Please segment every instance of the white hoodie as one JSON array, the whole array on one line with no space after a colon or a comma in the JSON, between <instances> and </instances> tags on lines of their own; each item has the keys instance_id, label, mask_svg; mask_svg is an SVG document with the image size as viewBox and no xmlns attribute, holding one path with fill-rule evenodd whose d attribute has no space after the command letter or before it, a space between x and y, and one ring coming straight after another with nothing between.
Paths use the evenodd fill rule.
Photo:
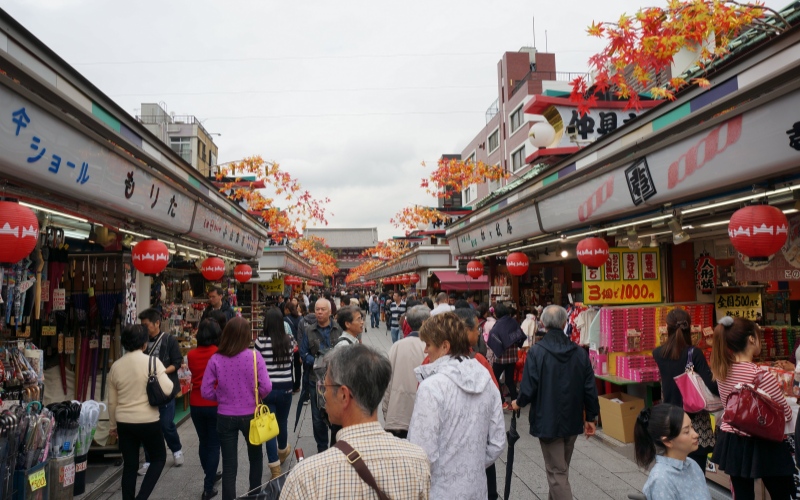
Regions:
<instances>
[{"instance_id":1,"label":"white hoodie","mask_svg":"<svg viewBox=\"0 0 800 500\"><path fill-rule=\"evenodd\" d=\"M495 387L487 370L475 359L458 360L447 355L430 364L417 367L415 372L420 383L408 432L408 440L420 446L425 450L431 464L431 482L430 499L485 499L487 495L485 468L491 465L501 455L506 443L505 425L499 392Z\"/></svg>"}]
</instances>

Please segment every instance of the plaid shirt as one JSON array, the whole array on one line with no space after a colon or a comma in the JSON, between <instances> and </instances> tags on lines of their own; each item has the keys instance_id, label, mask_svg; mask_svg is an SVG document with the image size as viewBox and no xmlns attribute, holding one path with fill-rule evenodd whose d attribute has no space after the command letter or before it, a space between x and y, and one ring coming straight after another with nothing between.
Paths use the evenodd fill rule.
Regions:
<instances>
[{"instance_id":1,"label":"plaid shirt","mask_svg":"<svg viewBox=\"0 0 800 500\"><path fill-rule=\"evenodd\" d=\"M377 484L389 498L397 500L407 499L428 500L431 482L429 462L423 448L385 432L377 421L343 428L337 434L337 438L345 441L358 451L374 477ZM293 468L281 493L281 500L334 499L379 499L375 491L362 480L347 459L344 453L337 449L332 448L302 461Z\"/></svg>"},{"instance_id":2,"label":"plaid shirt","mask_svg":"<svg viewBox=\"0 0 800 500\"><path fill-rule=\"evenodd\" d=\"M503 352L501 356L495 358L494 363L497 364L516 364L518 359L517 350L519 349L515 346L511 346Z\"/></svg>"}]
</instances>

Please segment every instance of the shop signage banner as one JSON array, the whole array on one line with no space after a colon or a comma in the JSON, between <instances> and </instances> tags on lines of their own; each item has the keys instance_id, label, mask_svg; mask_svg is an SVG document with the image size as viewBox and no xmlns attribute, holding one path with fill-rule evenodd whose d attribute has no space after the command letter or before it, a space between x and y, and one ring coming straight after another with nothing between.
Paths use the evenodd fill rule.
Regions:
<instances>
[{"instance_id":1,"label":"shop signage banner","mask_svg":"<svg viewBox=\"0 0 800 500\"><path fill-rule=\"evenodd\" d=\"M757 315L763 313L762 308L762 302L761 293L718 293L715 298L715 303L716 317L720 318L724 316L732 316L755 320Z\"/></svg>"},{"instance_id":2,"label":"shop signage banner","mask_svg":"<svg viewBox=\"0 0 800 500\"><path fill-rule=\"evenodd\" d=\"M599 107L590 109L587 113L581 116L576 107L552 106L543 112L545 117L552 116L551 110L554 108L560 116L560 121L574 127L579 141L594 141L612 132L637 116L635 110L609 109L603 109L601 102ZM573 140L565 133L558 144L550 147L556 148L576 146ZM556 125L556 119L547 119L552 125Z\"/></svg>"},{"instance_id":3,"label":"shop signage banner","mask_svg":"<svg viewBox=\"0 0 800 500\"><path fill-rule=\"evenodd\" d=\"M196 203L180 191L157 179L144 168L112 152L5 87L0 87L0 147L4 154L0 158L0 174L20 180L31 185L122 214L179 233L185 233L189 231Z\"/></svg>"},{"instance_id":4,"label":"shop signage banner","mask_svg":"<svg viewBox=\"0 0 800 500\"><path fill-rule=\"evenodd\" d=\"M478 224L468 232L456 237L450 237L450 246L454 254L459 255L472 254L481 250L535 236L542 234L538 222L535 205L531 204L521 210L500 218L488 218Z\"/></svg>"},{"instance_id":5,"label":"shop signage banner","mask_svg":"<svg viewBox=\"0 0 800 500\"><path fill-rule=\"evenodd\" d=\"M605 265L598 269L593 269L583 266L583 303L594 305L618 305L655 303L662 302L660 263L660 254L658 248L644 248L637 250L631 250L626 247L617 247L609 249L609 259Z\"/></svg>"},{"instance_id":6,"label":"shop signage banner","mask_svg":"<svg viewBox=\"0 0 800 500\"><path fill-rule=\"evenodd\" d=\"M800 91L795 91L759 107L737 116L621 167L539 202L538 207L544 231L551 232L610 219L646 206L660 207L665 203L703 194L711 187L718 189L741 184L757 178L792 171L800 159L800 116L796 111L800 106ZM531 236L521 232L515 235L517 239Z\"/></svg>"},{"instance_id":7,"label":"shop signage banner","mask_svg":"<svg viewBox=\"0 0 800 500\"><path fill-rule=\"evenodd\" d=\"M770 281L800 281L800 214L796 214L788 217L789 227L787 241L783 248L769 260L765 262L744 262L740 256L737 257L735 263L736 281L752 281L764 283Z\"/></svg>"},{"instance_id":8,"label":"shop signage banner","mask_svg":"<svg viewBox=\"0 0 800 500\"><path fill-rule=\"evenodd\" d=\"M263 286L265 294L279 294L283 293L284 287L284 283L283 278L277 278L268 282L262 283L262 288Z\"/></svg>"},{"instance_id":9,"label":"shop signage banner","mask_svg":"<svg viewBox=\"0 0 800 500\"><path fill-rule=\"evenodd\" d=\"M241 227L232 223L226 218L202 204L197 204L194 220L189 236L208 242L237 253L253 257L260 256L260 246L258 237L246 231Z\"/></svg>"}]
</instances>

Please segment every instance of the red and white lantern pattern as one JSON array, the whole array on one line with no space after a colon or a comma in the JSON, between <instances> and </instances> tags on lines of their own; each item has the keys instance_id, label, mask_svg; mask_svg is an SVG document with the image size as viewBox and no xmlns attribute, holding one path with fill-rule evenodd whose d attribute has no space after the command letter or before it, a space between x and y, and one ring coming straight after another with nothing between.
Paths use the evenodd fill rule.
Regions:
<instances>
[{"instance_id":1,"label":"red and white lantern pattern","mask_svg":"<svg viewBox=\"0 0 800 500\"><path fill-rule=\"evenodd\" d=\"M411 279L409 275L405 274L400 277L400 284L404 285L408 285L411 283Z\"/></svg>"},{"instance_id":2,"label":"red and white lantern pattern","mask_svg":"<svg viewBox=\"0 0 800 500\"><path fill-rule=\"evenodd\" d=\"M482 263L477 260L473 260L468 263L466 269L468 275L474 279L477 279L484 274L484 267Z\"/></svg>"},{"instance_id":3,"label":"red and white lantern pattern","mask_svg":"<svg viewBox=\"0 0 800 500\"><path fill-rule=\"evenodd\" d=\"M420 275L416 273L410 275L410 282L411 284L415 284L419 282L420 280Z\"/></svg>"},{"instance_id":4,"label":"red and white lantern pattern","mask_svg":"<svg viewBox=\"0 0 800 500\"><path fill-rule=\"evenodd\" d=\"M36 246L39 235L39 226L37 218L32 210L15 202L5 201L0 201L0 263L15 263L28 256Z\"/></svg>"},{"instance_id":5,"label":"red and white lantern pattern","mask_svg":"<svg viewBox=\"0 0 800 500\"><path fill-rule=\"evenodd\" d=\"M147 239L136 244L132 250L132 262L134 267L139 271L147 275L155 275L160 273L167 267L169 260L169 254L167 246L162 242L152 239Z\"/></svg>"},{"instance_id":6,"label":"red and white lantern pattern","mask_svg":"<svg viewBox=\"0 0 800 500\"><path fill-rule=\"evenodd\" d=\"M225 265L223 260L217 257L209 257L203 261L201 268L201 272L205 279L211 281L215 281L219 280L224 276L225 270Z\"/></svg>"},{"instance_id":7,"label":"red and white lantern pattern","mask_svg":"<svg viewBox=\"0 0 800 500\"><path fill-rule=\"evenodd\" d=\"M605 264L609 257L609 248L608 244L604 239L597 237L586 238L580 241L577 246L576 253L578 260L587 267L595 269L599 268Z\"/></svg>"},{"instance_id":8,"label":"red and white lantern pattern","mask_svg":"<svg viewBox=\"0 0 800 500\"><path fill-rule=\"evenodd\" d=\"M239 264L234 267L234 275L235 279L241 283L244 283L250 280L252 276L252 266L242 263Z\"/></svg>"},{"instance_id":9,"label":"red and white lantern pattern","mask_svg":"<svg viewBox=\"0 0 800 500\"><path fill-rule=\"evenodd\" d=\"M752 205L741 209L735 212L730 219L728 228L729 236L734 247L738 252L750 258L759 260L768 258L778 252L786 242L788 234L788 220L781 210L769 205Z\"/></svg>"},{"instance_id":10,"label":"red and white lantern pattern","mask_svg":"<svg viewBox=\"0 0 800 500\"><path fill-rule=\"evenodd\" d=\"M529 265L529 259L523 252L513 252L506 257L506 266L509 273L515 276L522 276L527 272Z\"/></svg>"}]
</instances>

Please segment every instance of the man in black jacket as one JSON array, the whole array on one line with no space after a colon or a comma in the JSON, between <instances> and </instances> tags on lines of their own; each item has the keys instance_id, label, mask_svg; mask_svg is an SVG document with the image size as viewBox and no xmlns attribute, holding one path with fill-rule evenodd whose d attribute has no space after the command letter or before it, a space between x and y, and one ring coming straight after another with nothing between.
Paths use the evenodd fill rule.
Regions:
<instances>
[{"instance_id":1,"label":"man in black jacket","mask_svg":"<svg viewBox=\"0 0 800 500\"><path fill-rule=\"evenodd\" d=\"M568 319L566 310L560 306L550 305L544 309L541 319L548 332L530 350L525 364L519 397L511 403L514 410L532 403L529 415L530 434L539 438L545 463L549 489L549 498L559 500L573 498L568 480L569 466L577 436L583 432L587 438L595 434L599 405L593 370L587 352L569 340L564 331Z\"/></svg>"},{"instance_id":2,"label":"man in black jacket","mask_svg":"<svg viewBox=\"0 0 800 500\"><path fill-rule=\"evenodd\" d=\"M161 332L161 311L151 308L140 313L139 318L142 324L147 328L149 336L148 347L145 353L149 355L152 353L161 360L165 368L165 372L174 383L173 397L180 389L180 383L177 372L182 365L183 359L177 339L172 334ZM175 412L175 398L168 403L159 407L160 422L167 445L173 453L175 467L183 466L184 460L181 443L174 420ZM139 475L144 475L149 467L149 462L146 455L145 463L139 471Z\"/></svg>"},{"instance_id":3,"label":"man in black jacket","mask_svg":"<svg viewBox=\"0 0 800 500\"><path fill-rule=\"evenodd\" d=\"M221 311L225 314L228 321L230 321L235 315L233 309L228 302L224 300L222 287L213 287L208 293L209 306L204 309L201 320L210 319L212 311L216 310Z\"/></svg>"}]
</instances>

